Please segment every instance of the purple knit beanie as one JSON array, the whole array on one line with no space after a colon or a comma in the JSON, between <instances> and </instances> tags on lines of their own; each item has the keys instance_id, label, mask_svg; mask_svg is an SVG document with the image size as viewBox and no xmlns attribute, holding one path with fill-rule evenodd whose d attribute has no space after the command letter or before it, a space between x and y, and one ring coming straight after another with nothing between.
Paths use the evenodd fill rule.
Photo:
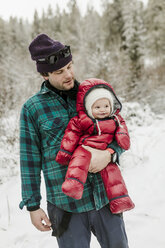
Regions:
<instances>
[{"instance_id":1,"label":"purple knit beanie","mask_svg":"<svg viewBox=\"0 0 165 248\"><path fill-rule=\"evenodd\" d=\"M32 60L34 60L36 61L37 71L41 73L48 72L52 72L57 70L63 67L69 63L71 60L72 62L72 55L70 54L69 56L65 57L61 56L57 61L56 63L52 64L50 64L46 61L43 60L48 56L52 54L55 54L60 50L65 48L65 45L64 45L58 41L54 40L53 40L50 38L45 34L40 34L32 41L29 47L29 49L31 56Z\"/></svg>"}]
</instances>

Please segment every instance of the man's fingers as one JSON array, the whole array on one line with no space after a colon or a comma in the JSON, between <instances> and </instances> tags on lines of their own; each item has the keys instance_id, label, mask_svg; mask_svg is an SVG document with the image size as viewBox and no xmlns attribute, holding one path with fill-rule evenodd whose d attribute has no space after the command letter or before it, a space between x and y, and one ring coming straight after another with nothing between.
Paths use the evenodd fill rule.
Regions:
<instances>
[{"instance_id":1,"label":"man's fingers","mask_svg":"<svg viewBox=\"0 0 165 248\"><path fill-rule=\"evenodd\" d=\"M94 149L88 146L82 145L83 148L90 152L92 152Z\"/></svg>"},{"instance_id":2,"label":"man's fingers","mask_svg":"<svg viewBox=\"0 0 165 248\"><path fill-rule=\"evenodd\" d=\"M52 225L48 225L46 224L42 221L35 223L34 224L34 225L38 230L43 231L48 231L52 228L49 227Z\"/></svg>"},{"instance_id":3,"label":"man's fingers","mask_svg":"<svg viewBox=\"0 0 165 248\"><path fill-rule=\"evenodd\" d=\"M46 225L43 223L42 222L41 231L50 231L51 229L51 227L47 225Z\"/></svg>"},{"instance_id":4,"label":"man's fingers","mask_svg":"<svg viewBox=\"0 0 165 248\"><path fill-rule=\"evenodd\" d=\"M35 225L36 228L41 231L49 231L51 229L50 226L48 226L42 223L42 222L39 224Z\"/></svg>"},{"instance_id":5,"label":"man's fingers","mask_svg":"<svg viewBox=\"0 0 165 248\"><path fill-rule=\"evenodd\" d=\"M89 171L91 173L96 173L99 172L95 169L97 168L93 168L92 165L92 164L90 164L88 172Z\"/></svg>"},{"instance_id":6,"label":"man's fingers","mask_svg":"<svg viewBox=\"0 0 165 248\"><path fill-rule=\"evenodd\" d=\"M44 215L43 218L44 221L47 226L50 227L51 226L51 222L50 221L46 215Z\"/></svg>"},{"instance_id":7,"label":"man's fingers","mask_svg":"<svg viewBox=\"0 0 165 248\"><path fill-rule=\"evenodd\" d=\"M43 231L49 231L51 226L51 223L48 218L44 211L41 208L35 211L30 212L30 215L32 223L38 230Z\"/></svg>"},{"instance_id":8,"label":"man's fingers","mask_svg":"<svg viewBox=\"0 0 165 248\"><path fill-rule=\"evenodd\" d=\"M97 173L99 171L92 169L88 171L91 173Z\"/></svg>"}]
</instances>

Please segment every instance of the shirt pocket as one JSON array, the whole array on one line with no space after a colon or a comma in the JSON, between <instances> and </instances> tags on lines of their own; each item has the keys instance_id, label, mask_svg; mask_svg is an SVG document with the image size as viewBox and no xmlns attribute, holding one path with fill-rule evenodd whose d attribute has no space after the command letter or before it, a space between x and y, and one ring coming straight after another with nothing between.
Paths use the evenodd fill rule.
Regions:
<instances>
[{"instance_id":1,"label":"shirt pocket","mask_svg":"<svg viewBox=\"0 0 165 248\"><path fill-rule=\"evenodd\" d=\"M44 148L52 146L57 146L55 147L59 148L60 144L69 120L65 117L56 117L56 118L49 120L46 121L42 123L41 127L42 141L42 147Z\"/></svg>"}]
</instances>

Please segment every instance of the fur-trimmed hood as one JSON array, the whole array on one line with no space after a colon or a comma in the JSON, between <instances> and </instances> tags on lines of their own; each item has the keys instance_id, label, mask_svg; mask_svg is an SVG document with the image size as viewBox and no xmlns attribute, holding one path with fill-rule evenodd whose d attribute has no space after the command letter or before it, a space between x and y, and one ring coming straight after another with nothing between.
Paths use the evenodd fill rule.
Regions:
<instances>
[{"instance_id":1,"label":"fur-trimmed hood","mask_svg":"<svg viewBox=\"0 0 165 248\"><path fill-rule=\"evenodd\" d=\"M79 87L77 97L77 106L76 106L78 114L82 113L80 112L84 112L88 115L86 110L85 107L85 100L88 94L94 89L99 88L103 88L108 90L112 93L113 97L113 114L116 114L120 112L122 107L122 105L118 98L117 97L111 85L103 80L101 79L91 78L82 82Z\"/></svg>"}]
</instances>

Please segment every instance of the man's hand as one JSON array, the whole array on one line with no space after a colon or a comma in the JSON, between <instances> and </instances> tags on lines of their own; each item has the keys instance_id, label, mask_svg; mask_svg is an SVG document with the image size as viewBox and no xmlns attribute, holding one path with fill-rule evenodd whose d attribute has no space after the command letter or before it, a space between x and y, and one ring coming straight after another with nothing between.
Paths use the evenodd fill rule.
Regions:
<instances>
[{"instance_id":1,"label":"man's hand","mask_svg":"<svg viewBox=\"0 0 165 248\"><path fill-rule=\"evenodd\" d=\"M39 208L41 209L34 210L36 211L31 211L30 214L32 224L39 230L42 231L48 231L52 228L49 227L51 227L51 223L46 214L43 210L44 209Z\"/></svg>"},{"instance_id":2,"label":"man's hand","mask_svg":"<svg viewBox=\"0 0 165 248\"><path fill-rule=\"evenodd\" d=\"M111 159L111 155L109 151L105 150L100 150L92 148L91 147L82 145L83 148L92 153L90 154L92 155L90 164L89 169L88 171L92 173L96 173L104 169L108 164L109 162L110 164Z\"/></svg>"}]
</instances>

